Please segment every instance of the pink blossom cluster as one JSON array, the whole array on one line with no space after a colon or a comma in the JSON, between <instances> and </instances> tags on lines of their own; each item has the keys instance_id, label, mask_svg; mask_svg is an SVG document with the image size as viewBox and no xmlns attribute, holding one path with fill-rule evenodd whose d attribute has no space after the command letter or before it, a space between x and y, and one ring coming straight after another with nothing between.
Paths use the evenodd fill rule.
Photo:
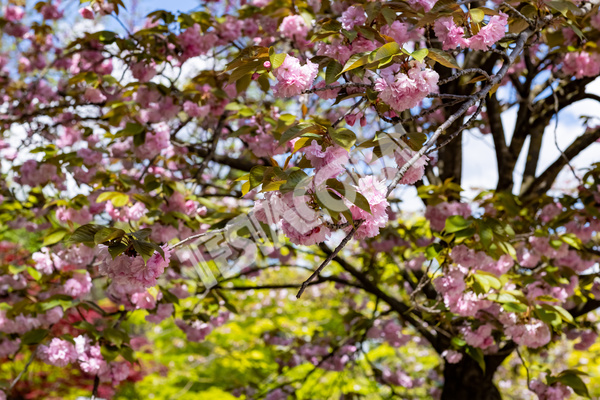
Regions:
<instances>
[{"instance_id":1,"label":"pink blossom cluster","mask_svg":"<svg viewBox=\"0 0 600 400\"><path fill-rule=\"evenodd\" d=\"M17 179L21 184L28 185L32 187L45 184L49 182L59 183L57 173L57 168L55 165L47 163L39 163L34 160L26 160L20 168L20 175Z\"/></svg>"},{"instance_id":2,"label":"pink blossom cluster","mask_svg":"<svg viewBox=\"0 0 600 400\"><path fill-rule=\"evenodd\" d=\"M41 328L47 328L61 320L64 314L61 307L55 307L42 314L38 314L35 316L27 316L20 314L12 319L8 317L5 310L0 310L0 331L9 334L17 333L21 335L31 330Z\"/></svg>"},{"instance_id":3,"label":"pink blossom cluster","mask_svg":"<svg viewBox=\"0 0 600 400\"><path fill-rule=\"evenodd\" d=\"M429 160L428 156L423 155L409 168L399 182L401 184L411 185L421 180L424 174L426 166ZM401 168L411 160L417 153L408 146L401 149L396 149L394 153L398 167Z\"/></svg>"},{"instance_id":4,"label":"pink blossom cluster","mask_svg":"<svg viewBox=\"0 0 600 400\"><path fill-rule=\"evenodd\" d=\"M595 77L600 75L600 54L596 53L591 53L584 51L579 52L571 52L566 55L563 60L563 66L562 71L567 75L573 75L577 80L585 77Z\"/></svg>"},{"instance_id":5,"label":"pink blossom cluster","mask_svg":"<svg viewBox=\"0 0 600 400\"><path fill-rule=\"evenodd\" d=\"M273 71L278 81L273 88L274 95L277 97L291 97L299 95L304 91L310 88L318 73L318 65L308 60L305 65L301 66L299 60L291 55L287 55L281 66Z\"/></svg>"},{"instance_id":6,"label":"pink blossom cluster","mask_svg":"<svg viewBox=\"0 0 600 400\"><path fill-rule=\"evenodd\" d=\"M382 379L385 383L396 386L400 386L409 389L420 387L424 384L424 378L420 378L414 379L404 371L400 369L398 369L392 372L387 368L382 369Z\"/></svg>"},{"instance_id":7,"label":"pink blossom cluster","mask_svg":"<svg viewBox=\"0 0 600 400\"><path fill-rule=\"evenodd\" d=\"M113 284L120 286L125 292L134 293L143 291L143 289L154 286L158 277L162 274L169 263L171 255L169 247L166 245L162 246L164 253L164 258L156 251L146 263L140 255L133 257L125 255L120 255L112 259L105 246L102 250L103 261L98 269L100 273L107 276L113 280Z\"/></svg>"},{"instance_id":8,"label":"pink blossom cluster","mask_svg":"<svg viewBox=\"0 0 600 400\"><path fill-rule=\"evenodd\" d=\"M115 221L137 221L141 219L146 213L147 209L144 203L140 202L136 202L131 206L126 206L118 208L115 208L111 201L107 201L105 204L105 212Z\"/></svg>"},{"instance_id":9,"label":"pink blossom cluster","mask_svg":"<svg viewBox=\"0 0 600 400\"><path fill-rule=\"evenodd\" d=\"M564 400L570 398L573 393L570 387L565 386L558 382L551 385L546 385L541 380L533 379L530 384L531 390L538 396L538 400Z\"/></svg>"},{"instance_id":10,"label":"pink blossom cluster","mask_svg":"<svg viewBox=\"0 0 600 400\"><path fill-rule=\"evenodd\" d=\"M451 256L454 262L467 270L480 270L492 273L498 276L505 274L514 264L514 260L507 254L501 256L498 261L496 261L482 251L476 251L461 244L461 245L454 247L451 252Z\"/></svg>"},{"instance_id":11,"label":"pink blossom cluster","mask_svg":"<svg viewBox=\"0 0 600 400\"><path fill-rule=\"evenodd\" d=\"M340 39L333 39L330 44L321 41L316 44L317 55L323 56L327 56L332 58L343 64L345 64L352 54L353 54L351 46L347 46L343 44Z\"/></svg>"},{"instance_id":12,"label":"pink blossom cluster","mask_svg":"<svg viewBox=\"0 0 600 400\"><path fill-rule=\"evenodd\" d=\"M340 20L343 29L348 30L352 29L358 25L363 25L367 21L367 17L365 12L363 8L359 6L350 6L347 10L343 12Z\"/></svg>"},{"instance_id":13,"label":"pink blossom cluster","mask_svg":"<svg viewBox=\"0 0 600 400\"><path fill-rule=\"evenodd\" d=\"M422 34L424 30L422 28L418 29L412 29L411 31L411 26L409 24L398 21L394 21L391 25L386 25L381 28L381 34L391 37L400 46L401 46L411 40L415 40Z\"/></svg>"},{"instance_id":14,"label":"pink blossom cluster","mask_svg":"<svg viewBox=\"0 0 600 400\"><path fill-rule=\"evenodd\" d=\"M160 303L156 309L157 312L146 315L145 320L149 322L157 324L171 316L174 312L174 308L173 304L169 303Z\"/></svg>"},{"instance_id":15,"label":"pink blossom cluster","mask_svg":"<svg viewBox=\"0 0 600 400\"><path fill-rule=\"evenodd\" d=\"M434 24L434 32L438 38L442 43L442 50L450 50L460 46L461 47L469 48L476 50L487 51L491 46L504 37L508 19L508 15L502 13L491 17L488 23L476 34L469 38L464 38L464 29L456 25L452 16L438 18Z\"/></svg>"},{"instance_id":16,"label":"pink blossom cluster","mask_svg":"<svg viewBox=\"0 0 600 400\"><path fill-rule=\"evenodd\" d=\"M399 112L412 108L418 105L427 95L438 91L438 85L439 75L431 69L426 67L424 63L420 63L415 61L411 61L409 70L405 73L401 72L397 64L381 70L381 78L376 79L375 88L379 92L379 98L391 107L394 111Z\"/></svg>"},{"instance_id":17,"label":"pink blossom cluster","mask_svg":"<svg viewBox=\"0 0 600 400\"><path fill-rule=\"evenodd\" d=\"M53 338L48 345L40 345L37 350L38 357L47 364L60 367L66 367L67 365L76 361L78 357L78 355L74 345L68 341L57 338Z\"/></svg>"},{"instance_id":18,"label":"pink blossom cluster","mask_svg":"<svg viewBox=\"0 0 600 400\"><path fill-rule=\"evenodd\" d=\"M82 225L89 223L93 218L89 210L89 207L85 206L79 209L62 207L58 207L56 211L56 216L59 221L64 223L71 222L76 223Z\"/></svg>"},{"instance_id":19,"label":"pink blossom cluster","mask_svg":"<svg viewBox=\"0 0 600 400\"><path fill-rule=\"evenodd\" d=\"M319 215L314 209L308 205L311 201L308 195L295 196L292 191L283 195L279 192L268 192L263 199L257 200L254 207L254 214L259 221L268 224L280 224L283 232L293 243L304 245L311 245L323 242L328 238L331 232L329 228L324 224Z\"/></svg>"},{"instance_id":20,"label":"pink blossom cluster","mask_svg":"<svg viewBox=\"0 0 600 400\"><path fill-rule=\"evenodd\" d=\"M570 340L574 340L578 338L580 339L578 343L576 343L573 347L575 350L584 351L588 350L598 339L598 333L592 330L586 330L580 331L574 330L570 330L566 332L566 337Z\"/></svg>"},{"instance_id":21,"label":"pink blossom cluster","mask_svg":"<svg viewBox=\"0 0 600 400\"><path fill-rule=\"evenodd\" d=\"M407 0L410 5L414 7L419 6L423 8L425 12L429 12L434 6L437 2L437 0Z\"/></svg>"},{"instance_id":22,"label":"pink blossom cluster","mask_svg":"<svg viewBox=\"0 0 600 400\"><path fill-rule=\"evenodd\" d=\"M314 179L314 185L318 187L327 180L333 178L337 177L341 174L346 171L346 166L349 159L349 154L347 150L337 145L326 147L324 151L321 145L318 144L316 140L313 140L310 146L305 147L303 150L306 159L308 159L315 170Z\"/></svg>"},{"instance_id":23,"label":"pink blossom cluster","mask_svg":"<svg viewBox=\"0 0 600 400\"><path fill-rule=\"evenodd\" d=\"M170 147L170 128L165 124L153 124L154 130L146 133L145 139L143 144L135 148L135 155L141 159L151 159L161 153L161 151Z\"/></svg>"},{"instance_id":24,"label":"pink blossom cluster","mask_svg":"<svg viewBox=\"0 0 600 400\"><path fill-rule=\"evenodd\" d=\"M431 228L438 231L442 231L445 227L445 222L448 217L456 215L459 215L467 218L471 216L471 209L468 204L459 202L442 202L435 206L427 206L425 214L425 218L429 220Z\"/></svg>"},{"instance_id":25,"label":"pink blossom cluster","mask_svg":"<svg viewBox=\"0 0 600 400\"><path fill-rule=\"evenodd\" d=\"M539 348L549 343L552 335L549 327L542 321L533 318L525 322L520 322L517 315L514 313L504 313L499 315L499 320L503 323L505 334L517 344L532 348Z\"/></svg>"},{"instance_id":26,"label":"pink blossom cluster","mask_svg":"<svg viewBox=\"0 0 600 400\"><path fill-rule=\"evenodd\" d=\"M198 320L193 321L189 323L180 319L175 320L175 324L186 334L187 340L194 342L200 342L204 340L207 335L211 333L213 329L223 325L230 317L230 313L220 313L217 317L211 318L209 322L205 322Z\"/></svg>"},{"instance_id":27,"label":"pink blossom cluster","mask_svg":"<svg viewBox=\"0 0 600 400\"><path fill-rule=\"evenodd\" d=\"M87 271L82 272L84 273L74 273L72 277L65 281L63 288L63 292L68 295L74 298L81 298L88 294L91 290L92 286L92 281L91 277Z\"/></svg>"},{"instance_id":28,"label":"pink blossom cluster","mask_svg":"<svg viewBox=\"0 0 600 400\"><path fill-rule=\"evenodd\" d=\"M5 338L0 341L0 358L4 358L10 356L14 354L19 350L21 341L19 338L12 340Z\"/></svg>"},{"instance_id":29,"label":"pink blossom cluster","mask_svg":"<svg viewBox=\"0 0 600 400\"><path fill-rule=\"evenodd\" d=\"M442 351L441 356L450 364L454 364L458 363L462 360L463 356L463 354L457 351L449 349Z\"/></svg>"},{"instance_id":30,"label":"pink blossom cluster","mask_svg":"<svg viewBox=\"0 0 600 400\"><path fill-rule=\"evenodd\" d=\"M194 24L193 26L188 28L177 37L180 43L183 51L179 59L182 63L190 58L205 54L216 45L218 38L214 33L209 33L203 34L199 24Z\"/></svg>"},{"instance_id":31,"label":"pink blossom cluster","mask_svg":"<svg viewBox=\"0 0 600 400\"><path fill-rule=\"evenodd\" d=\"M578 277L574 275L570 277L568 284L561 284L551 285L544 280L546 273L542 272L538 274L538 278L535 282L528 284L524 290L526 296L530 303L531 304L539 304L543 303L552 304L552 302L549 302L538 299L543 296L549 296L559 301L559 304L564 304L570 296L574 294L575 289L578 285L579 281Z\"/></svg>"},{"instance_id":32,"label":"pink blossom cluster","mask_svg":"<svg viewBox=\"0 0 600 400\"><path fill-rule=\"evenodd\" d=\"M377 319L367 333L367 337L371 339L383 339L393 347L401 347L414 339L411 335L402 334L402 326L393 320L384 321Z\"/></svg>"},{"instance_id":33,"label":"pink blossom cluster","mask_svg":"<svg viewBox=\"0 0 600 400\"><path fill-rule=\"evenodd\" d=\"M358 240L377 236L381 228L386 226L389 217L387 211L389 204L386 196L387 192L387 188L384 180L378 180L375 176L370 175L358 179L357 191L365 197L369 204L371 212L366 211L354 204L350 204L350 210L355 221L359 220L363 221L354 236Z\"/></svg>"},{"instance_id":34,"label":"pink blossom cluster","mask_svg":"<svg viewBox=\"0 0 600 400\"><path fill-rule=\"evenodd\" d=\"M306 37L310 28L302 16L298 15L291 15L284 18L279 26L279 30L283 36L292 40L302 43L306 43Z\"/></svg>"},{"instance_id":35,"label":"pink blossom cluster","mask_svg":"<svg viewBox=\"0 0 600 400\"><path fill-rule=\"evenodd\" d=\"M492 333L494 327L491 324L487 323L483 325L480 325L477 329L473 330L473 327L463 327L459 329L463 335L464 339L468 345L479 348L484 349L488 348L494 344L494 339Z\"/></svg>"}]
</instances>

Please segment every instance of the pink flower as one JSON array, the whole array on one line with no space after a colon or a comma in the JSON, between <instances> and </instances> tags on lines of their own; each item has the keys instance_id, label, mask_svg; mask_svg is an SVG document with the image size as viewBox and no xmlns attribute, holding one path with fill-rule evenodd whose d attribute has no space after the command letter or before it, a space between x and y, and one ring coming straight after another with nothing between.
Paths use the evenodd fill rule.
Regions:
<instances>
[{"instance_id":1,"label":"pink flower","mask_svg":"<svg viewBox=\"0 0 600 400\"><path fill-rule=\"evenodd\" d=\"M14 340L4 339L0 342L0 358L3 358L12 355L18 351L19 350L21 341L18 338Z\"/></svg>"},{"instance_id":2,"label":"pink flower","mask_svg":"<svg viewBox=\"0 0 600 400\"><path fill-rule=\"evenodd\" d=\"M580 338L580 342L574 345L574 349L582 351L589 349L589 347L595 343L598 337L598 333L595 332L591 330L587 330L583 332L582 331Z\"/></svg>"},{"instance_id":3,"label":"pink flower","mask_svg":"<svg viewBox=\"0 0 600 400\"><path fill-rule=\"evenodd\" d=\"M74 345L67 341L57 338L53 338L49 345L40 345L37 350L38 356L44 363L55 366L62 367L66 367L68 364L77 360L77 353Z\"/></svg>"},{"instance_id":4,"label":"pink flower","mask_svg":"<svg viewBox=\"0 0 600 400\"><path fill-rule=\"evenodd\" d=\"M389 205L386 196L387 189L384 180L378 180L373 176L367 176L359 179L357 189L368 201L371 211L370 213L353 204L349 207L354 220L363 220L363 222L354 235L355 239L361 239L378 236L380 229L386 226L388 219L387 209Z\"/></svg>"},{"instance_id":5,"label":"pink flower","mask_svg":"<svg viewBox=\"0 0 600 400\"><path fill-rule=\"evenodd\" d=\"M186 101L183 105L183 109L185 113L189 115L191 117L200 117L202 118L207 116L210 112L210 105L200 106L196 103L191 101Z\"/></svg>"},{"instance_id":6,"label":"pink flower","mask_svg":"<svg viewBox=\"0 0 600 400\"><path fill-rule=\"evenodd\" d=\"M533 392L535 392L538 397L538 400L562 400L570 398L573 392L569 387L565 386L558 382L553 384L550 387L539 380L535 379L531 381L530 387Z\"/></svg>"},{"instance_id":7,"label":"pink flower","mask_svg":"<svg viewBox=\"0 0 600 400\"><path fill-rule=\"evenodd\" d=\"M455 364L461 361L463 357L462 353L452 350L444 350L441 354L442 358L443 356L449 364Z\"/></svg>"},{"instance_id":8,"label":"pink flower","mask_svg":"<svg viewBox=\"0 0 600 400\"><path fill-rule=\"evenodd\" d=\"M407 0L410 5L414 7L418 5L422 6L425 12L427 12L431 10L437 1L438 0Z\"/></svg>"},{"instance_id":9,"label":"pink flower","mask_svg":"<svg viewBox=\"0 0 600 400\"><path fill-rule=\"evenodd\" d=\"M91 215L87 206L85 206L78 210L72 208L58 207L56 211L56 216L59 221L65 223L69 221L82 225L89 223L92 219L92 215Z\"/></svg>"},{"instance_id":10,"label":"pink flower","mask_svg":"<svg viewBox=\"0 0 600 400\"><path fill-rule=\"evenodd\" d=\"M494 339L491 335L493 326L489 324L479 326L474 332L471 327L464 327L460 329L460 330L464 336L464 338L468 345L479 348L484 349L494 344Z\"/></svg>"},{"instance_id":11,"label":"pink flower","mask_svg":"<svg viewBox=\"0 0 600 400\"><path fill-rule=\"evenodd\" d=\"M182 47L183 51L179 59L182 63L190 58L205 54L217 44L217 36L213 33L202 34L201 29L199 24L194 24L193 26L188 28L177 37Z\"/></svg>"},{"instance_id":12,"label":"pink flower","mask_svg":"<svg viewBox=\"0 0 600 400\"><path fill-rule=\"evenodd\" d=\"M160 303L157 308L156 314L149 314L145 316L146 321L153 323L159 323L165 319L171 316L174 312L174 308L173 304L167 303Z\"/></svg>"},{"instance_id":13,"label":"pink flower","mask_svg":"<svg viewBox=\"0 0 600 400\"><path fill-rule=\"evenodd\" d=\"M381 71L382 78L378 78L375 84L375 88L379 92L379 98L391 107L394 111L398 112L415 107L430 93L436 92L438 89L437 83L439 79L439 75L434 71L426 67L425 64L411 61L411 68L406 74L399 72L397 65L387 68Z\"/></svg>"},{"instance_id":14,"label":"pink flower","mask_svg":"<svg viewBox=\"0 0 600 400\"><path fill-rule=\"evenodd\" d=\"M414 37L413 33L409 32L410 25L399 21L394 21L390 26L386 25L381 28L381 33L394 39L394 40L400 47Z\"/></svg>"},{"instance_id":15,"label":"pink flower","mask_svg":"<svg viewBox=\"0 0 600 400\"><path fill-rule=\"evenodd\" d=\"M503 13L491 17L487 25L482 28L477 34L467 40L468 47L474 50L486 51L495 43L499 40L504 37L507 23L508 15Z\"/></svg>"},{"instance_id":16,"label":"pink flower","mask_svg":"<svg viewBox=\"0 0 600 400\"><path fill-rule=\"evenodd\" d=\"M404 184L411 185L422 179L425 171L425 167L429 159L428 157L423 155L408 169L402 178L399 183ZM399 168L401 168L411 160L415 156L416 152L409 147L405 147L403 150L396 149L394 153L395 154L395 158Z\"/></svg>"},{"instance_id":17,"label":"pink flower","mask_svg":"<svg viewBox=\"0 0 600 400\"><path fill-rule=\"evenodd\" d=\"M90 292L92 285L92 281L90 276L88 272L85 270L83 274L79 273L74 274L72 278L69 279L65 282L63 287L64 293L74 298L81 298Z\"/></svg>"},{"instance_id":18,"label":"pink flower","mask_svg":"<svg viewBox=\"0 0 600 400\"><path fill-rule=\"evenodd\" d=\"M435 34L442 43L442 50L450 50L454 49L458 46L465 46L464 33L464 29L455 25L452 15L446 17L438 18L434 24L434 30Z\"/></svg>"},{"instance_id":19,"label":"pink flower","mask_svg":"<svg viewBox=\"0 0 600 400\"><path fill-rule=\"evenodd\" d=\"M303 17L299 15L291 15L284 18L279 26L279 30L283 36L293 40L303 41L306 37L310 28L305 22Z\"/></svg>"},{"instance_id":20,"label":"pink flower","mask_svg":"<svg viewBox=\"0 0 600 400\"><path fill-rule=\"evenodd\" d=\"M107 100L107 97L103 94L101 90L96 88L88 87L85 92L84 97L85 99L91 103L102 103Z\"/></svg>"},{"instance_id":21,"label":"pink flower","mask_svg":"<svg viewBox=\"0 0 600 400\"><path fill-rule=\"evenodd\" d=\"M277 97L292 97L300 94L304 91L309 89L311 86L318 73L318 65L309 61L303 66L300 66L300 63L298 59L292 56L288 55L280 67L275 70L275 75L278 81L276 85L273 88L274 95Z\"/></svg>"},{"instance_id":22,"label":"pink flower","mask_svg":"<svg viewBox=\"0 0 600 400\"><path fill-rule=\"evenodd\" d=\"M63 12L59 11L57 7L58 3L59 5L61 1L55 2L57 4L52 4L51 0L49 2L45 4L41 7L40 12L42 15L44 19L51 20L57 20L61 18L63 14Z\"/></svg>"},{"instance_id":23,"label":"pink flower","mask_svg":"<svg viewBox=\"0 0 600 400\"><path fill-rule=\"evenodd\" d=\"M343 64L350 58L352 52L350 47L342 44L342 42L338 39L333 39L330 45L324 42L318 42L316 46L317 51L317 55L326 56L330 57L338 61Z\"/></svg>"},{"instance_id":24,"label":"pink flower","mask_svg":"<svg viewBox=\"0 0 600 400\"><path fill-rule=\"evenodd\" d=\"M455 202L450 203L444 202L434 206L427 206L425 216L430 222L431 228L435 230L440 231L445 228L445 222L446 218L455 215L460 215L467 219L471 214L471 210L469 205L465 203Z\"/></svg>"},{"instance_id":25,"label":"pink flower","mask_svg":"<svg viewBox=\"0 0 600 400\"><path fill-rule=\"evenodd\" d=\"M95 16L93 11L91 8L91 7L80 8L79 11L80 15L85 19L94 19Z\"/></svg>"},{"instance_id":26,"label":"pink flower","mask_svg":"<svg viewBox=\"0 0 600 400\"><path fill-rule=\"evenodd\" d=\"M113 260L104 247L104 261L99 268L99 272L107 276L132 293L139 292L146 288L156 285L156 279L162 274L169 263L171 254L168 245L162 246L165 257L164 259L157 251L145 264L141 256L131 257L124 255L119 255Z\"/></svg>"},{"instance_id":27,"label":"pink flower","mask_svg":"<svg viewBox=\"0 0 600 400\"><path fill-rule=\"evenodd\" d=\"M513 341L519 345L521 345L533 348L537 348L545 345L551 341L551 332L548 326L540 320L532 319L529 323L523 324L516 324L511 326L505 327L505 333L512 338Z\"/></svg>"},{"instance_id":28,"label":"pink flower","mask_svg":"<svg viewBox=\"0 0 600 400\"><path fill-rule=\"evenodd\" d=\"M4 8L4 17L7 21L12 22L17 22L21 20L24 16L25 13L23 8L18 6L9 5L5 7Z\"/></svg>"},{"instance_id":29,"label":"pink flower","mask_svg":"<svg viewBox=\"0 0 600 400\"><path fill-rule=\"evenodd\" d=\"M578 79L585 77L594 77L600 75L600 56L596 53L592 54L583 51L581 52L575 52L567 53L563 61L563 70L566 75L574 75Z\"/></svg>"},{"instance_id":30,"label":"pink flower","mask_svg":"<svg viewBox=\"0 0 600 400\"><path fill-rule=\"evenodd\" d=\"M366 22L367 18L365 12L361 7L357 6L351 6L343 13L340 20L342 24L343 29L348 30L352 29L358 25L362 25Z\"/></svg>"},{"instance_id":31,"label":"pink flower","mask_svg":"<svg viewBox=\"0 0 600 400\"><path fill-rule=\"evenodd\" d=\"M132 65L131 68L132 74L134 78L141 82L147 82L151 80L157 73L156 69L156 65L154 61L149 62L141 61Z\"/></svg>"},{"instance_id":32,"label":"pink flower","mask_svg":"<svg viewBox=\"0 0 600 400\"><path fill-rule=\"evenodd\" d=\"M162 123L153 125L154 131L148 132L146 134L144 144L135 148L135 153L138 158L143 159L151 159L159 154L162 150L167 149L170 145L170 130L167 124Z\"/></svg>"}]
</instances>

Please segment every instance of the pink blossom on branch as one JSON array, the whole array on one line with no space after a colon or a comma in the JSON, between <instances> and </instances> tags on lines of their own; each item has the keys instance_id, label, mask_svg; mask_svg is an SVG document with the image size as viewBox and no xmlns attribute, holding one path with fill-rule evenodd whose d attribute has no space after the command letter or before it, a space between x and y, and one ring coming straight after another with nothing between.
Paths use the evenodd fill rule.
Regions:
<instances>
[{"instance_id":1,"label":"pink blossom on branch","mask_svg":"<svg viewBox=\"0 0 600 400\"><path fill-rule=\"evenodd\" d=\"M452 16L437 18L434 24L434 33L442 43L442 50L451 50L460 46L464 47L467 43L464 38L464 29L455 24Z\"/></svg>"},{"instance_id":2,"label":"pink blossom on branch","mask_svg":"<svg viewBox=\"0 0 600 400\"><path fill-rule=\"evenodd\" d=\"M299 60L292 56L288 55L280 67L275 70L274 73L277 79L277 83L273 88L274 95L277 97L292 97L300 94L304 91L310 89L310 88L318 73L318 64L307 61L305 65L301 66Z\"/></svg>"},{"instance_id":3,"label":"pink blossom on branch","mask_svg":"<svg viewBox=\"0 0 600 400\"><path fill-rule=\"evenodd\" d=\"M405 73L400 72L398 65L391 66L381 71L381 78L376 79L375 88L379 93L379 97L382 101L389 105L394 111L399 112L415 107L429 94L437 92L439 76L436 72L426 67L425 64L411 61L409 70Z\"/></svg>"},{"instance_id":4,"label":"pink blossom on branch","mask_svg":"<svg viewBox=\"0 0 600 400\"><path fill-rule=\"evenodd\" d=\"M487 25L482 28L478 33L467 40L467 47L476 50L486 51L495 43L499 40L504 37L508 18L508 14L500 13L499 15L495 15L491 17Z\"/></svg>"}]
</instances>

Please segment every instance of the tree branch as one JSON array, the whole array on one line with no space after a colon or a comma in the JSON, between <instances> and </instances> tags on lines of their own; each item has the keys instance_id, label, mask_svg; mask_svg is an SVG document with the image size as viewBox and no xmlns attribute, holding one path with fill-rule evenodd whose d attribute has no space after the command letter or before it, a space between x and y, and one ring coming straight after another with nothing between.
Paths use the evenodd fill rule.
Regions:
<instances>
[{"instance_id":1,"label":"tree branch","mask_svg":"<svg viewBox=\"0 0 600 400\"><path fill-rule=\"evenodd\" d=\"M563 152L564 156L562 155L551 165L524 190L522 196L525 198L529 198L537 196L547 191L551 187L561 170L572 160L585 149L600 138L600 128L586 132L573 141L573 143Z\"/></svg>"}]
</instances>

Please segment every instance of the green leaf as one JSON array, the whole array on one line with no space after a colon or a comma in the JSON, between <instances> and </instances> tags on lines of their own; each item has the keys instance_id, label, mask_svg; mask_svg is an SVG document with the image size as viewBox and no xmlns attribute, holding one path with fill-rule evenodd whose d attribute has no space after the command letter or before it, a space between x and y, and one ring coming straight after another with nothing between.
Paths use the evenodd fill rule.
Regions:
<instances>
[{"instance_id":1,"label":"green leaf","mask_svg":"<svg viewBox=\"0 0 600 400\"><path fill-rule=\"evenodd\" d=\"M94 236L94 242L97 244L108 242L116 239L120 239L125 236L125 231L121 229L113 228L103 228L97 232Z\"/></svg>"},{"instance_id":2,"label":"green leaf","mask_svg":"<svg viewBox=\"0 0 600 400\"><path fill-rule=\"evenodd\" d=\"M147 238L151 235L152 231L152 229L150 228L145 228L138 231L132 233L132 234L136 239L143 240Z\"/></svg>"},{"instance_id":3,"label":"green leaf","mask_svg":"<svg viewBox=\"0 0 600 400\"><path fill-rule=\"evenodd\" d=\"M357 53L351 56L344 66L344 67L340 74L360 67L366 65L369 61L369 54L371 53L365 52Z\"/></svg>"},{"instance_id":4,"label":"green leaf","mask_svg":"<svg viewBox=\"0 0 600 400\"><path fill-rule=\"evenodd\" d=\"M401 53L401 48L398 43L394 42L390 42L385 44L376 50L373 51L369 57L369 63L373 63L390 57L397 54Z\"/></svg>"},{"instance_id":5,"label":"green leaf","mask_svg":"<svg viewBox=\"0 0 600 400\"><path fill-rule=\"evenodd\" d=\"M34 268L32 267L27 267L27 271L32 278L37 281L41 280L42 274Z\"/></svg>"},{"instance_id":6,"label":"green leaf","mask_svg":"<svg viewBox=\"0 0 600 400\"><path fill-rule=\"evenodd\" d=\"M108 246L108 251L111 256L114 260L117 256L121 254L129 248L129 246L123 243L119 243L112 245Z\"/></svg>"},{"instance_id":7,"label":"green leaf","mask_svg":"<svg viewBox=\"0 0 600 400\"><path fill-rule=\"evenodd\" d=\"M479 283L484 290L484 293L488 293L491 288L498 290L502 288L502 284L498 278L491 274L487 273L483 271L477 271L473 276L474 280Z\"/></svg>"},{"instance_id":8,"label":"green leaf","mask_svg":"<svg viewBox=\"0 0 600 400\"><path fill-rule=\"evenodd\" d=\"M97 197L96 202L99 203L110 200L115 207L122 207L129 203L129 195L123 193L117 192L103 192Z\"/></svg>"},{"instance_id":9,"label":"green leaf","mask_svg":"<svg viewBox=\"0 0 600 400\"><path fill-rule=\"evenodd\" d=\"M351 199L347 199L349 200L354 204L363 210L367 212L371 213L370 205L367 199L361 193L357 192L355 192L355 196L354 200Z\"/></svg>"},{"instance_id":10,"label":"green leaf","mask_svg":"<svg viewBox=\"0 0 600 400\"><path fill-rule=\"evenodd\" d=\"M328 64L326 68L325 79L325 83L329 85L333 83L338 79L338 75L342 72L343 66L338 62L334 60L333 60L328 63Z\"/></svg>"},{"instance_id":11,"label":"green leaf","mask_svg":"<svg viewBox=\"0 0 600 400\"><path fill-rule=\"evenodd\" d=\"M506 311L518 313L526 312L528 308L527 305L520 303L511 302L507 302L503 304L503 307Z\"/></svg>"},{"instance_id":12,"label":"green leaf","mask_svg":"<svg viewBox=\"0 0 600 400\"><path fill-rule=\"evenodd\" d=\"M52 233L44 238L43 245L44 246L49 246L57 243L63 239L66 235L68 233L67 230L62 229L64 230L59 230Z\"/></svg>"},{"instance_id":13,"label":"green leaf","mask_svg":"<svg viewBox=\"0 0 600 400\"><path fill-rule=\"evenodd\" d=\"M446 67L451 68L461 69L453 55L439 49L434 48L430 48L427 56L431 59L441 64Z\"/></svg>"},{"instance_id":14,"label":"green leaf","mask_svg":"<svg viewBox=\"0 0 600 400\"><path fill-rule=\"evenodd\" d=\"M333 131L330 131L330 135L333 141L340 146L346 149L346 150L350 150L356 142L356 136L354 132L348 129L344 128L340 128Z\"/></svg>"},{"instance_id":15,"label":"green leaf","mask_svg":"<svg viewBox=\"0 0 600 400\"><path fill-rule=\"evenodd\" d=\"M283 53L279 54L274 54L269 56L271 64L271 67L274 69L278 68L282 65L286 58L287 54Z\"/></svg>"},{"instance_id":16,"label":"green leaf","mask_svg":"<svg viewBox=\"0 0 600 400\"><path fill-rule=\"evenodd\" d=\"M549 376L547 379L548 384L551 385L552 383L559 382L563 384L572 388L575 393L582 397L591 398L588 389L586 385L580 377L580 371L572 370L567 370L562 372L556 377Z\"/></svg>"},{"instance_id":17,"label":"green leaf","mask_svg":"<svg viewBox=\"0 0 600 400\"><path fill-rule=\"evenodd\" d=\"M259 186L263 181L265 174L267 170L267 167L263 166L254 166L251 170L249 176L249 181L251 188L253 188Z\"/></svg>"},{"instance_id":18,"label":"green leaf","mask_svg":"<svg viewBox=\"0 0 600 400\"><path fill-rule=\"evenodd\" d=\"M93 224L88 224L77 228L68 240L69 244L78 243L95 244L94 238L96 233L103 228L102 226Z\"/></svg>"},{"instance_id":19,"label":"green leaf","mask_svg":"<svg viewBox=\"0 0 600 400\"><path fill-rule=\"evenodd\" d=\"M302 134L311 132L314 133L320 133L323 131L321 126L313 123L300 123L293 126L288 129L284 132L278 142L282 145L293 139L302 135Z\"/></svg>"},{"instance_id":20,"label":"green leaf","mask_svg":"<svg viewBox=\"0 0 600 400\"><path fill-rule=\"evenodd\" d=\"M422 48L410 54L416 60L420 62L422 62L429 53L429 50L426 48Z\"/></svg>"},{"instance_id":21,"label":"green leaf","mask_svg":"<svg viewBox=\"0 0 600 400\"><path fill-rule=\"evenodd\" d=\"M41 343L46 337L50 331L47 329L35 329L24 334L20 342L25 345L35 345Z\"/></svg>"},{"instance_id":22,"label":"green leaf","mask_svg":"<svg viewBox=\"0 0 600 400\"><path fill-rule=\"evenodd\" d=\"M471 20L472 22L477 24L481 23L484 19L485 15L484 11L478 8L474 8L469 11L469 12L471 16Z\"/></svg>"},{"instance_id":23,"label":"green leaf","mask_svg":"<svg viewBox=\"0 0 600 400\"><path fill-rule=\"evenodd\" d=\"M466 229L471 225L473 221L468 221L463 217L459 215L455 215L446 219L445 226L445 233L452 233L460 231Z\"/></svg>"},{"instance_id":24,"label":"green leaf","mask_svg":"<svg viewBox=\"0 0 600 400\"><path fill-rule=\"evenodd\" d=\"M486 368L485 362L484 355L481 349L479 348L475 348L471 346L467 346L466 349L466 354L470 356L472 359L476 361L484 373Z\"/></svg>"}]
</instances>

